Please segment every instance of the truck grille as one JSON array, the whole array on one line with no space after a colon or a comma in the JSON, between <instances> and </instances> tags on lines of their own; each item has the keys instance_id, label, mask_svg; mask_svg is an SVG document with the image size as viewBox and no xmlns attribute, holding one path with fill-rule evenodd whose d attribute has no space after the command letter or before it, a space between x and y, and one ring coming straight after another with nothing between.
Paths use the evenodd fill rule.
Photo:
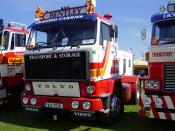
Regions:
<instances>
[{"instance_id":1,"label":"truck grille","mask_svg":"<svg viewBox=\"0 0 175 131\"><path fill-rule=\"evenodd\" d=\"M60 52L48 54L43 54L25 55L25 77L26 79L39 80L47 80L66 81L77 81L77 80L81 81L85 81L89 80L89 53L85 51L80 51L82 52L70 52L58 53Z\"/></svg>"},{"instance_id":2,"label":"truck grille","mask_svg":"<svg viewBox=\"0 0 175 131\"><path fill-rule=\"evenodd\" d=\"M165 65L164 74L164 86L166 91L175 91L175 65Z\"/></svg>"}]
</instances>

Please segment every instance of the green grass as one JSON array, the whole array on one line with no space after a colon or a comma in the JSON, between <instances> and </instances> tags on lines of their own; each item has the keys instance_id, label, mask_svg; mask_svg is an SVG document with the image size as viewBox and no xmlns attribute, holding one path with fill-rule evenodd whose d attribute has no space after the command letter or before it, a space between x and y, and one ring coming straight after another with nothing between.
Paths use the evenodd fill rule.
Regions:
<instances>
[{"instance_id":1,"label":"green grass","mask_svg":"<svg viewBox=\"0 0 175 131\"><path fill-rule=\"evenodd\" d=\"M171 131L175 130L175 122L173 121L169 121L141 119L138 116L138 114L139 106L135 106L131 105L129 106L125 106L125 113L118 118L113 124L109 126L100 124L100 123L93 121L84 121L72 120L67 117L60 118L58 121L54 121L50 119L41 116L37 114L25 113L21 111L15 111L12 109L0 109L0 131L70 131L68 130L75 131Z\"/></svg>"}]
</instances>

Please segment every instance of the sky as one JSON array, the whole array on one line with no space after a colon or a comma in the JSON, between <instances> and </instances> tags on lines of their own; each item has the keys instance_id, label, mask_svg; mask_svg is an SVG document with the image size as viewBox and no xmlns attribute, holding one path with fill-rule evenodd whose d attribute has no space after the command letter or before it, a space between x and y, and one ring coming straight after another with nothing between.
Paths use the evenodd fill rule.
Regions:
<instances>
[{"instance_id":1,"label":"sky","mask_svg":"<svg viewBox=\"0 0 175 131\"><path fill-rule=\"evenodd\" d=\"M147 40L142 42L140 34L140 30L143 26L147 28L147 29L149 33L151 28L151 24L150 20L152 15L159 11L159 7L163 5L165 5L169 2L174 0L96 0L97 2L96 10L99 14L103 15L107 13L109 13L113 16L112 20L117 26L118 24L119 32L119 39L118 37L119 45L119 49L126 50L132 49L135 55L135 59L140 59L143 53L145 53L150 43L150 35L147 35ZM38 5L42 6L43 10L51 10L60 9L60 7L68 6L77 6L84 5L86 1L87 0L0 0L0 18L3 19L5 23L11 22L13 21L23 23L28 25L29 26L33 21L34 23L34 13Z\"/></svg>"}]
</instances>

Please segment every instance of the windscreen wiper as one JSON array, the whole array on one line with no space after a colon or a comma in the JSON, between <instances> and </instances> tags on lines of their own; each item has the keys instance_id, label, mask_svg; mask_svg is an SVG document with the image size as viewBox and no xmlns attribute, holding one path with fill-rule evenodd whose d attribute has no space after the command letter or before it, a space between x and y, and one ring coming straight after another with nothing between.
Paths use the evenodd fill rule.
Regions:
<instances>
[{"instance_id":1,"label":"windscreen wiper","mask_svg":"<svg viewBox=\"0 0 175 131\"><path fill-rule=\"evenodd\" d=\"M160 45L165 44L175 44L175 40L171 41L168 41L160 44Z\"/></svg>"}]
</instances>

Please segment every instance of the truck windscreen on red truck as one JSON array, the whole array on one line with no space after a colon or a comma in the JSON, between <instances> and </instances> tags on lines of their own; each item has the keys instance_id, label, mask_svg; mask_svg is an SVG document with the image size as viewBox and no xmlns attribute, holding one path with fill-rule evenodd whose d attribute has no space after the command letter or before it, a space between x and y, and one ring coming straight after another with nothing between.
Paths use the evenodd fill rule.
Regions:
<instances>
[{"instance_id":1,"label":"truck windscreen on red truck","mask_svg":"<svg viewBox=\"0 0 175 131\"><path fill-rule=\"evenodd\" d=\"M153 31L153 38L156 38L159 42L159 44L171 44L175 43L175 20L169 20L167 21L162 21L154 24Z\"/></svg>"}]
</instances>

